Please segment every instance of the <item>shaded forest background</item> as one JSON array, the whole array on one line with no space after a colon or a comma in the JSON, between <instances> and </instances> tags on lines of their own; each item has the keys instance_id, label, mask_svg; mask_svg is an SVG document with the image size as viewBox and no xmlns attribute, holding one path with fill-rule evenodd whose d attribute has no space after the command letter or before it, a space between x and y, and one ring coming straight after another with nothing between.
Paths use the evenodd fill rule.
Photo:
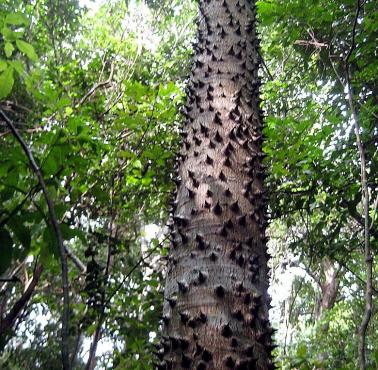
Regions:
<instances>
[{"instance_id":1,"label":"shaded forest background","mask_svg":"<svg viewBox=\"0 0 378 370\"><path fill-rule=\"evenodd\" d=\"M169 243L166 233L169 200L175 185L172 176L175 156L180 144L181 108L190 67L197 11L195 2L174 0L110 1L101 4L71 0L4 0L0 4L0 366L4 369L61 369L60 347L62 304L61 250L51 223L46 194L53 204L67 255L70 300L68 338L73 369L85 369L93 343L97 343L97 369L152 369L162 304L165 258ZM272 323L275 329L277 364L281 369L357 369L359 329L365 310L369 263L365 257L366 229L372 255L376 256L378 248L377 204L378 200L377 49L378 13L375 1L348 0L340 1L260 0L258 4L261 49L262 107L265 111L264 148L269 175L265 182L269 193L271 273ZM371 296L375 305L366 334L367 369L378 368L377 265L373 259ZM32 152L45 183L43 188L9 124L14 126ZM365 151L368 197L364 197L361 190L360 147ZM356 139L355 122L360 126L361 146ZM368 207L369 218L365 218L364 205Z\"/></svg>"}]
</instances>

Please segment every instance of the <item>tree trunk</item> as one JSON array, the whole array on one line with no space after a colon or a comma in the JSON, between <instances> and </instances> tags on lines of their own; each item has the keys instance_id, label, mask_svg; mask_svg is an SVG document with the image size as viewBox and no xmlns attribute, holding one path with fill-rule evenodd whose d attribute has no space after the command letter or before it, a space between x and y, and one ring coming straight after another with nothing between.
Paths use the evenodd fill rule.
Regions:
<instances>
[{"instance_id":1,"label":"tree trunk","mask_svg":"<svg viewBox=\"0 0 378 370\"><path fill-rule=\"evenodd\" d=\"M265 212L266 197L263 188L264 171L261 161L264 156L261 149L262 141L262 122L259 108L258 41L255 29L256 6L249 0L199 0L200 13L198 38L188 92L188 100L184 114L186 118L183 133L183 148L179 155L176 198L173 203L172 242L169 256L163 315L164 326L161 345L157 353L160 360L159 369L252 369L263 370L275 368L271 359L272 342L271 335L273 331L268 322L268 276L265 228Z\"/></svg>"},{"instance_id":2,"label":"tree trunk","mask_svg":"<svg viewBox=\"0 0 378 370\"><path fill-rule=\"evenodd\" d=\"M322 293L320 305L320 313L326 312L326 311L332 309L336 301L338 291L339 283L337 276L338 272L336 271L334 266L331 260L327 257L325 257L322 263L325 277L324 283L321 283L321 291Z\"/></svg>"}]
</instances>

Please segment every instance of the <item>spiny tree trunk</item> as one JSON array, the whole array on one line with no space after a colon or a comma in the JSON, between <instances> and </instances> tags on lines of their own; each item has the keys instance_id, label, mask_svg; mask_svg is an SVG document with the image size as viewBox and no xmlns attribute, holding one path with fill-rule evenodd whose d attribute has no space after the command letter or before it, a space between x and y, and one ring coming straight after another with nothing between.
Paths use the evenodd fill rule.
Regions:
<instances>
[{"instance_id":1,"label":"spiny tree trunk","mask_svg":"<svg viewBox=\"0 0 378 370\"><path fill-rule=\"evenodd\" d=\"M255 4L246 0L199 0L200 13L198 39L188 92L188 100L185 111L186 121L183 133L183 148L179 156L176 199L173 203L172 242L168 265L163 314L164 325L161 346L158 352L161 362L158 369L274 369L271 359L272 342L268 316L269 299L267 294L268 276L265 229L266 225L264 212L266 199L263 187L264 170L261 161L264 156L262 152L261 115L259 108L258 41L255 29Z\"/></svg>"}]
</instances>

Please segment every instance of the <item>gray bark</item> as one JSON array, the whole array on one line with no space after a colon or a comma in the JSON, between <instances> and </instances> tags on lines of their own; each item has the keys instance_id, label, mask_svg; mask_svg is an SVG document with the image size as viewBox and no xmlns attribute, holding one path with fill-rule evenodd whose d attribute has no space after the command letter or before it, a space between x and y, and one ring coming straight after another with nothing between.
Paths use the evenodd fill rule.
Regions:
<instances>
[{"instance_id":1,"label":"gray bark","mask_svg":"<svg viewBox=\"0 0 378 370\"><path fill-rule=\"evenodd\" d=\"M336 301L338 291L339 283L337 276L338 272L335 268L331 260L326 257L322 262L325 278L324 282L320 284L322 294L321 298L320 307L320 313L326 312L326 311L332 309Z\"/></svg>"},{"instance_id":2,"label":"gray bark","mask_svg":"<svg viewBox=\"0 0 378 370\"><path fill-rule=\"evenodd\" d=\"M188 99L184 113L186 118L183 133L183 148L179 155L176 196L172 206L172 240L169 258L164 300L162 341L157 354L160 360L158 369L275 369L270 352L274 347L271 337L273 331L268 322L268 273L265 229L266 225L265 211L266 197L263 187L264 172L262 146L262 116L259 108L258 41L255 29L255 2L244 0L199 0L200 12L198 38L188 91Z\"/></svg>"}]
</instances>

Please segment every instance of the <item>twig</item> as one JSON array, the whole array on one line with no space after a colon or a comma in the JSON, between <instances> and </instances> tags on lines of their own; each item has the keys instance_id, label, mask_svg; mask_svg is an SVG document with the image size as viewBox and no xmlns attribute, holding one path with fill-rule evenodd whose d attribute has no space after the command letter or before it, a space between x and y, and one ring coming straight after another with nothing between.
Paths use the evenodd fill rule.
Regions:
<instances>
[{"instance_id":1,"label":"twig","mask_svg":"<svg viewBox=\"0 0 378 370\"><path fill-rule=\"evenodd\" d=\"M295 44L303 46L314 46L316 49L320 49L324 47L324 48L328 48L328 44L319 42L320 41L301 40L297 40L293 43Z\"/></svg>"},{"instance_id":2,"label":"twig","mask_svg":"<svg viewBox=\"0 0 378 370\"><path fill-rule=\"evenodd\" d=\"M23 130L24 132L31 133L37 132L42 130L42 127L38 126L39 127L36 127L28 129ZM7 131L0 133L0 137L2 137L6 136L13 133L12 132L10 129L9 131Z\"/></svg>"},{"instance_id":3,"label":"twig","mask_svg":"<svg viewBox=\"0 0 378 370\"><path fill-rule=\"evenodd\" d=\"M20 211L28 199L30 199L44 218L48 225L48 218L45 217L43 210L39 207L37 203L34 202L33 197L39 190L39 183L36 185L26 193L24 191L25 196L23 200L2 220L0 222L0 227L5 225L10 219ZM65 250L68 258L70 258L75 265L82 273L86 273L86 267L82 261L72 252L68 246L64 245Z\"/></svg>"},{"instance_id":4,"label":"twig","mask_svg":"<svg viewBox=\"0 0 378 370\"><path fill-rule=\"evenodd\" d=\"M365 220L357 211L355 207L354 203L344 201L340 203L340 205L347 208L351 217L360 225L363 227L365 224ZM371 236L372 236L378 240L378 230L375 226L373 220L372 221L369 229Z\"/></svg>"},{"instance_id":5,"label":"twig","mask_svg":"<svg viewBox=\"0 0 378 370\"><path fill-rule=\"evenodd\" d=\"M111 63L111 69L110 74L107 80L97 83L91 88L83 98L79 101L78 106L82 105L96 90L102 87L106 86L112 81L114 72L114 63Z\"/></svg>"},{"instance_id":6,"label":"twig","mask_svg":"<svg viewBox=\"0 0 378 370\"><path fill-rule=\"evenodd\" d=\"M86 267L83 262L79 259L79 257L74 254L69 247L65 245L65 250L68 258L69 257L71 259L74 264L82 273L86 273Z\"/></svg>"},{"instance_id":7,"label":"twig","mask_svg":"<svg viewBox=\"0 0 378 370\"><path fill-rule=\"evenodd\" d=\"M361 10L363 3L360 3L360 0L357 0L356 14L355 15L352 31L352 43L349 51L344 60L345 64L347 64L354 50L355 46L355 37L357 24L360 10Z\"/></svg>"},{"instance_id":8,"label":"twig","mask_svg":"<svg viewBox=\"0 0 378 370\"><path fill-rule=\"evenodd\" d=\"M8 282L6 283L10 282L19 283L22 281L16 276L10 276L12 277L4 278L0 278L0 282Z\"/></svg>"},{"instance_id":9,"label":"twig","mask_svg":"<svg viewBox=\"0 0 378 370\"><path fill-rule=\"evenodd\" d=\"M59 223L58 223L53 203L50 197L44 180L40 169L36 162L30 149L17 130L10 118L0 109L0 114L13 134L16 139L19 143L24 151L30 163L32 169L38 179L48 207L50 218L56 237L59 249L61 263L62 275L63 303L62 328L62 340L61 347L63 370L70 370L68 339L69 317L69 300L68 269L66 252L64 246L63 239Z\"/></svg>"},{"instance_id":10,"label":"twig","mask_svg":"<svg viewBox=\"0 0 378 370\"><path fill-rule=\"evenodd\" d=\"M25 261L19 264L9 273L11 277L17 276L17 275L22 268L23 268ZM3 289L3 286L5 286L9 283L7 282L0 282L0 296L1 296L5 293L6 289L7 288ZM0 314L0 318L2 317Z\"/></svg>"},{"instance_id":11,"label":"twig","mask_svg":"<svg viewBox=\"0 0 378 370\"><path fill-rule=\"evenodd\" d=\"M366 281L362 278L355 272L348 267L347 265L337 258L333 256L332 258L342 267L346 269L348 271L358 280L363 284L366 285ZM378 290L373 287L372 286L372 290L375 295L378 296Z\"/></svg>"},{"instance_id":12,"label":"twig","mask_svg":"<svg viewBox=\"0 0 378 370\"><path fill-rule=\"evenodd\" d=\"M8 107L11 106L15 106L13 107L18 108L25 111L29 113L33 113L33 111L27 107L16 102L11 101L7 100L3 102L4 105ZM2 108L4 109L3 106ZM6 110L8 110L7 108Z\"/></svg>"},{"instance_id":13,"label":"twig","mask_svg":"<svg viewBox=\"0 0 378 370\"><path fill-rule=\"evenodd\" d=\"M106 305L108 305L115 294L119 291L126 281L141 263L143 262L149 257L159 248L163 245L165 241L169 239L167 235L160 243L149 251L146 256L142 256L137 262L129 271L118 285L109 296L105 304Z\"/></svg>"},{"instance_id":14,"label":"twig","mask_svg":"<svg viewBox=\"0 0 378 370\"><path fill-rule=\"evenodd\" d=\"M0 327L0 335L1 341L6 341L6 337L9 332L12 328L16 320L20 313L24 308L32 295L37 284L39 280L43 270L43 266L39 264L36 268L32 279L28 285L26 289L22 295L15 303L12 308L9 312L4 319L1 320Z\"/></svg>"},{"instance_id":15,"label":"twig","mask_svg":"<svg viewBox=\"0 0 378 370\"><path fill-rule=\"evenodd\" d=\"M372 215L371 222L369 230L372 231L374 227L374 221L377 210L378 204L378 196L377 196L375 201L374 204L373 214Z\"/></svg>"},{"instance_id":16,"label":"twig","mask_svg":"<svg viewBox=\"0 0 378 370\"><path fill-rule=\"evenodd\" d=\"M303 267L299 262L291 262L290 265L291 266L297 267L301 269L307 273L319 286L321 288L322 285L319 276L318 276L313 272L311 270L309 266L308 267L304 265Z\"/></svg>"},{"instance_id":17,"label":"twig","mask_svg":"<svg viewBox=\"0 0 378 370\"><path fill-rule=\"evenodd\" d=\"M115 289L110 293L108 298L102 302L102 309L98 323L93 338L89 352L89 356L88 361L86 366L86 370L93 370L95 363L95 357L97 346L98 341L99 343L101 333L101 329L106 317L105 314L105 310L108 305L115 294L119 291L126 281L141 263L145 261L149 257L160 247L162 246L164 242L169 238L165 237L158 245L151 249L147 255L140 258L137 262L129 271Z\"/></svg>"},{"instance_id":18,"label":"twig","mask_svg":"<svg viewBox=\"0 0 378 370\"><path fill-rule=\"evenodd\" d=\"M23 200L12 210L10 211L6 217L2 220L0 220L0 227L4 226L7 222L21 210L23 206L29 198L37 188L36 186L29 190L29 191L25 196Z\"/></svg>"},{"instance_id":19,"label":"twig","mask_svg":"<svg viewBox=\"0 0 378 370\"><path fill-rule=\"evenodd\" d=\"M71 353L71 368L74 368L77 358L78 353L83 337L82 329L80 328L78 328L78 333L75 342L73 351Z\"/></svg>"},{"instance_id":20,"label":"twig","mask_svg":"<svg viewBox=\"0 0 378 370\"><path fill-rule=\"evenodd\" d=\"M261 63L262 64L267 75L272 82L274 79L274 78L265 62L265 61L261 54L259 49L258 48L257 52L259 56Z\"/></svg>"},{"instance_id":21,"label":"twig","mask_svg":"<svg viewBox=\"0 0 378 370\"><path fill-rule=\"evenodd\" d=\"M101 331L102 325L105 319L105 289L108 284L109 280L110 268L112 259L113 245L112 238L114 219L115 221L114 202L114 194L115 190L114 183L114 175L112 178L111 186L110 213L110 218L108 228L108 249L106 266L104 276L104 289L101 295L101 309L98 322L96 328L90 348L88 360L86 366L86 370L93 370L95 366L96 362L96 355L98 343L101 337Z\"/></svg>"},{"instance_id":22,"label":"twig","mask_svg":"<svg viewBox=\"0 0 378 370\"><path fill-rule=\"evenodd\" d=\"M301 278L298 289L294 291L294 293L293 298L290 303L288 315L286 324L286 328L284 342L284 354L286 354L287 348L287 338L290 325L291 318L294 308L295 302L299 293L302 288L303 282L304 282L304 278Z\"/></svg>"}]
</instances>

